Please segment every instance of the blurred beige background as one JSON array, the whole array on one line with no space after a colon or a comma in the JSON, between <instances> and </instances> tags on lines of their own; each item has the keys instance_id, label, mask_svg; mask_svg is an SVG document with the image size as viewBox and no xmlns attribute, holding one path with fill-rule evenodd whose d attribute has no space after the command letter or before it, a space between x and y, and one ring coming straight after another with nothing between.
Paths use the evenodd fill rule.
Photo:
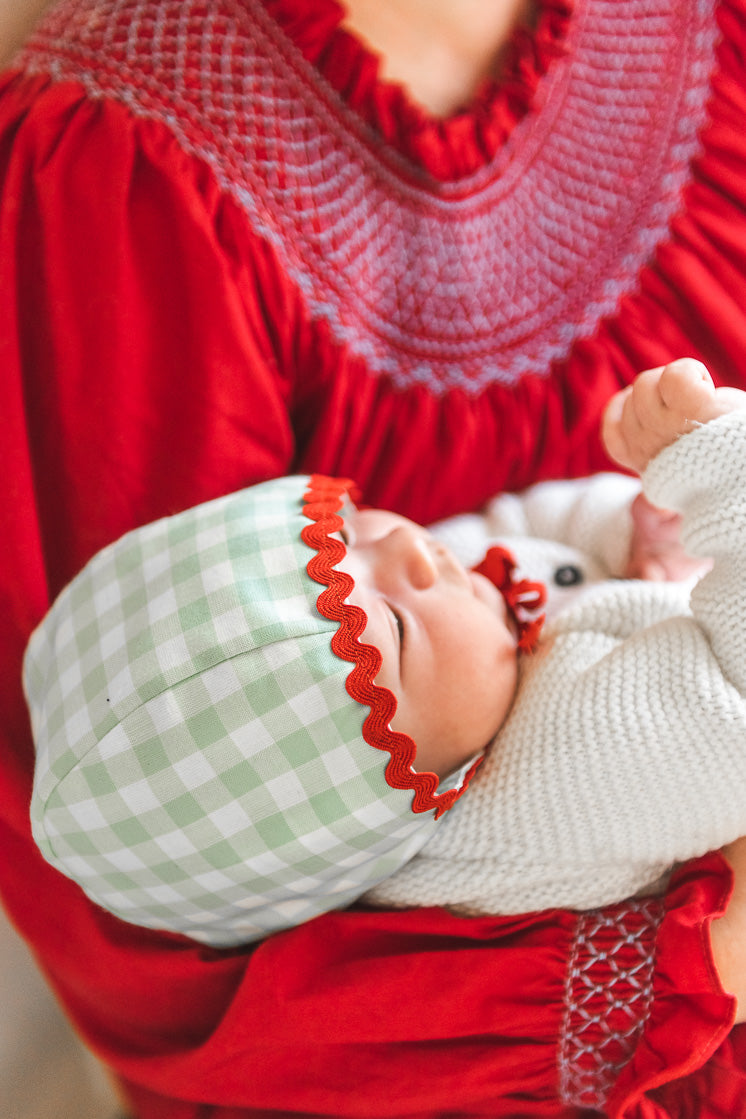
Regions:
<instances>
[{"instance_id":1,"label":"blurred beige background","mask_svg":"<svg viewBox=\"0 0 746 1119\"><path fill-rule=\"evenodd\" d=\"M51 6L50 0L0 0L0 66L4 66L15 50L19 46L32 27L34 23L46 8Z\"/></svg>"},{"instance_id":2,"label":"blurred beige background","mask_svg":"<svg viewBox=\"0 0 746 1119\"><path fill-rule=\"evenodd\" d=\"M0 1102L0 1119L112 1119L117 1110L116 1102L104 1076L95 1060L83 1049L54 1000L25 946L0 910ZM46 8L50 6L50 0L0 0L0 67L4 66Z\"/></svg>"},{"instance_id":3,"label":"blurred beige background","mask_svg":"<svg viewBox=\"0 0 746 1119\"><path fill-rule=\"evenodd\" d=\"M116 1100L99 1065L80 1044L49 991L26 948L0 909L0 1119L114 1119L117 1113Z\"/></svg>"}]
</instances>

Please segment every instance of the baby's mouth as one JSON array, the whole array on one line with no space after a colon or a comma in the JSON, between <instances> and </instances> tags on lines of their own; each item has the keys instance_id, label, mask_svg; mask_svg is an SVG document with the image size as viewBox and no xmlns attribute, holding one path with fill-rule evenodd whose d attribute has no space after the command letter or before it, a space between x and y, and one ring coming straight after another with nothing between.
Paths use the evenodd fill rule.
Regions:
<instances>
[{"instance_id":1,"label":"baby's mouth","mask_svg":"<svg viewBox=\"0 0 746 1119\"><path fill-rule=\"evenodd\" d=\"M511 610L503 594L488 578L478 571L472 570L467 573L473 595L480 601L495 612L497 617L516 638L517 636L517 626Z\"/></svg>"}]
</instances>

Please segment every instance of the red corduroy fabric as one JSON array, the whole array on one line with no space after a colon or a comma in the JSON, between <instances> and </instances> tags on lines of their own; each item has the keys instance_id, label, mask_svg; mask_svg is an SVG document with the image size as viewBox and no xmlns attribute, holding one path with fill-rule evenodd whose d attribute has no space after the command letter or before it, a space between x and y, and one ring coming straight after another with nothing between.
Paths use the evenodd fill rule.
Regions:
<instances>
[{"instance_id":1,"label":"red corduroy fabric","mask_svg":"<svg viewBox=\"0 0 746 1119\"><path fill-rule=\"evenodd\" d=\"M332 331L323 310L281 268L276 243L260 235L237 196L181 140L171 120L142 117L119 95L91 96L82 85L41 74L7 76L0 91L0 381L4 458L0 493L1 637L0 890L10 915L32 947L83 1035L123 1079L140 1119L236 1119L283 1114L354 1116L580 1116L583 1107L565 1099L597 1100L617 1119L746 1115L744 1032L729 1029L733 1007L713 976L706 922L725 905L729 876L716 856L684 868L669 892L661 927L641 910L610 910L596 931L572 913L464 920L440 911L332 914L269 940L251 953L220 953L125 925L94 909L73 885L46 866L31 843L27 815L33 759L20 682L20 659L29 633L59 589L98 548L138 524L291 469L355 477L368 500L425 521L477 506L498 489L603 465L596 430L601 403L639 370L685 353L705 359L719 379L746 384L746 105L744 4L729 0L716 8L721 34L703 145L667 234L616 309L549 368L529 372L511 386L495 380L478 393L395 387ZM545 5L544 36L525 37L510 80L525 72L528 92L491 131L466 119L450 128L410 115L421 160L445 181L481 164L511 133L568 30L571 10ZM648 966L651 992L627 1047L614 1036L616 1068L577 1065L562 1081L583 1007L574 985L588 950L601 981L590 994L589 1052L602 1054L611 1020L604 985L632 1000L636 960ZM299 47L306 52L311 27L321 44L314 61L345 97L351 60L335 31L339 11L321 2L314 20L297 0ZM410 161L418 154L381 120L399 121L402 93L377 82L374 66L354 108ZM491 89L479 103L484 123L502 95ZM274 13L287 31L292 0ZM525 52L533 43L541 57L532 67Z\"/></svg>"}]
</instances>

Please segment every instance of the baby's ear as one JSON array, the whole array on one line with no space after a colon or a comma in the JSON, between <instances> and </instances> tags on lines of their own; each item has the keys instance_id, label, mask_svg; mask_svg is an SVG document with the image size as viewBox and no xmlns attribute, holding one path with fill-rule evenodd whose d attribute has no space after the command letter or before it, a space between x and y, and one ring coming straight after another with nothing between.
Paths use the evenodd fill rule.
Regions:
<instances>
[{"instance_id":1,"label":"baby's ear","mask_svg":"<svg viewBox=\"0 0 746 1119\"><path fill-rule=\"evenodd\" d=\"M704 574L711 566L711 561L690 557L685 551L680 539L681 517L677 513L655 507L642 492L635 499L631 507L633 527L628 564L624 574L625 578L658 582L669 581L682 581L694 576Z\"/></svg>"}]
</instances>

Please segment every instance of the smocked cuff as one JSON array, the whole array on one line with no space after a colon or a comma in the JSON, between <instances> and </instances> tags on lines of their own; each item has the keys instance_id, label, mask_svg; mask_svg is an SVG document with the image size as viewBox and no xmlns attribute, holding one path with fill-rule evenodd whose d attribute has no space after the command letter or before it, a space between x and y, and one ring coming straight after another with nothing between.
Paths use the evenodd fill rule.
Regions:
<instances>
[{"instance_id":1,"label":"smocked cuff","mask_svg":"<svg viewBox=\"0 0 746 1119\"><path fill-rule=\"evenodd\" d=\"M709 923L724 913L732 890L733 874L721 854L713 853L683 865L673 876L666 897L635 902L629 911L636 915L620 921L616 944L610 934L604 943L585 916L591 948L580 948L574 970L589 972L598 980L604 972L611 983L606 1006L597 994L592 1001L599 1017L583 1031L584 1045L594 1056L576 1053L573 1064L579 1071L566 1082L571 1090L581 1089L584 1106L602 1107L610 1119L628 1119L637 1114L637 1105L649 1091L701 1069L727 1036L734 1022L735 1000L721 989L710 948ZM568 1016L571 1023L580 1022L578 1011ZM623 1023L624 1015L630 1016L627 1029ZM580 989L576 978L572 989Z\"/></svg>"},{"instance_id":2,"label":"smocked cuff","mask_svg":"<svg viewBox=\"0 0 746 1119\"><path fill-rule=\"evenodd\" d=\"M620 1073L628 1064L637 1046L650 1014L654 996L654 973L656 940L664 915L663 899L644 899L583 914L578 918L568 969L565 990L565 1009L559 1054L560 1095L563 1102L578 1107L604 1109Z\"/></svg>"}]
</instances>

